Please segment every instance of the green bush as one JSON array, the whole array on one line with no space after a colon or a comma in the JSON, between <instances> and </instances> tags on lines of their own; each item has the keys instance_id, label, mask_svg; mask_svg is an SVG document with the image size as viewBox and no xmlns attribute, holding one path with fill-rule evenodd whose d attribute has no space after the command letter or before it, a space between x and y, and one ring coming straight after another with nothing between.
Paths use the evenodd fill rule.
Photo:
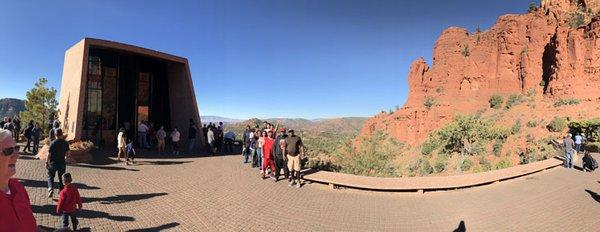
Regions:
<instances>
[{"instance_id":1,"label":"green bush","mask_svg":"<svg viewBox=\"0 0 600 232\"><path fill-rule=\"evenodd\" d=\"M600 152L600 143L589 143L585 145L585 150L592 152Z\"/></svg>"},{"instance_id":2,"label":"green bush","mask_svg":"<svg viewBox=\"0 0 600 232\"><path fill-rule=\"evenodd\" d=\"M521 121L522 120L518 119L517 120L515 123L511 128L511 134L516 134L520 133L521 129Z\"/></svg>"},{"instance_id":3,"label":"green bush","mask_svg":"<svg viewBox=\"0 0 600 232\"><path fill-rule=\"evenodd\" d=\"M462 49L461 52L461 54L465 57L469 56L470 54L470 52L468 44L465 44Z\"/></svg>"},{"instance_id":4,"label":"green bush","mask_svg":"<svg viewBox=\"0 0 600 232\"><path fill-rule=\"evenodd\" d=\"M572 12L570 15L569 24L570 28L574 29L579 27L585 25L585 17L583 13L579 11L575 11L577 12Z\"/></svg>"},{"instance_id":5,"label":"green bush","mask_svg":"<svg viewBox=\"0 0 600 232\"><path fill-rule=\"evenodd\" d=\"M419 169L421 177L422 176L426 176L433 173L434 171L434 170L429 161L429 157L427 156L422 156L419 161L420 167Z\"/></svg>"},{"instance_id":6,"label":"green bush","mask_svg":"<svg viewBox=\"0 0 600 232\"><path fill-rule=\"evenodd\" d=\"M470 170L473 165L473 162L469 159L465 159L461 165L460 167L461 171L466 171Z\"/></svg>"},{"instance_id":7,"label":"green bush","mask_svg":"<svg viewBox=\"0 0 600 232\"><path fill-rule=\"evenodd\" d=\"M552 121L547 125L547 129L552 132L560 132L564 131L567 127L568 123L566 118L560 117L554 117Z\"/></svg>"},{"instance_id":8,"label":"green bush","mask_svg":"<svg viewBox=\"0 0 600 232\"><path fill-rule=\"evenodd\" d=\"M444 88L442 87L437 87L436 89L436 93L440 93L444 91Z\"/></svg>"},{"instance_id":9,"label":"green bush","mask_svg":"<svg viewBox=\"0 0 600 232\"><path fill-rule=\"evenodd\" d=\"M434 166L434 170L436 173L440 173L446 170L448 162L447 163L447 159L445 156L439 155L435 162Z\"/></svg>"},{"instance_id":10,"label":"green bush","mask_svg":"<svg viewBox=\"0 0 600 232\"><path fill-rule=\"evenodd\" d=\"M423 155L430 155L433 151L437 149L438 145L437 141L433 138L427 140L422 144L421 153Z\"/></svg>"},{"instance_id":11,"label":"green bush","mask_svg":"<svg viewBox=\"0 0 600 232\"><path fill-rule=\"evenodd\" d=\"M502 169L507 168L512 166L512 164L508 158L504 158L498 162L495 166L495 169Z\"/></svg>"},{"instance_id":12,"label":"green bush","mask_svg":"<svg viewBox=\"0 0 600 232\"><path fill-rule=\"evenodd\" d=\"M407 145L395 139L391 138L381 131L377 131L371 136L361 140L361 145L359 150L352 150L344 154L338 156L339 164L341 172L359 175L374 176L381 176L385 177L392 176L396 176L399 174L399 170L393 165L393 161L397 156L402 154ZM348 141L347 143L347 147L352 147Z\"/></svg>"},{"instance_id":13,"label":"green bush","mask_svg":"<svg viewBox=\"0 0 600 232\"><path fill-rule=\"evenodd\" d=\"M538 123L536 120L531 120L526 123L527 127L532 128L537 127Z\"/></svg>"},{"instance_id":14,"label":"green bush","mask_svg":"<svg viewBox=\"0 0 600 232\"><path fill-rule=\"evenodd\" d=\"M506 104L506 109L509 109L523 102L524 100L522 95L520 94L510 94L508 98Z\"/></svg>"},{"instance_id":15,"label":"green bush","mask_svg":"<svg viewBox=\"0 0 600 232\"><path fill-rule=\"evenodd\" d=\"M566 105L576 105L580 104L581 101L580 100L575 98L571 98L565 99L560 98L554 103L554 107L558 107Z\"/></svg>"},{"instance_id":16,"label":"green bush","mask_svg":"<svg viewBox=\"0 0 600 232\"><path fill-rule=\"evenodd\" d=\"M493 153L494 155L499 157L501 154L502 148L504 141L500 139L496 139L495 143L493 145Z\"/></svg>"},{"instance_id":17,"label":"green bush","mask_svg":"<svg viewBox=\"0 0 600 232\"><path fill-rule=\"evenodd\" d=\"M593 142L600 141L600 118L591 118L593 119L588 119L584 120L569 122L568 126L572 132L577 133L585 133L585 137L590 141Z\"/></svg>"},{"instance_id":18,"label":"green bush","mask_svg":"<svg viewBox=\"0 0 600 232\"><path fill-rule=\"evenodd\" d=\"M492 108L496 109L500 109L502 105L503 101L503 99L501 95L495 94L491 96L489 100L490 106Z\"/></svg>"},{"instance_id":19,"label":"green bush","mask_svg":"<svg viewBox=\"0 0 600 232\"><path fill-rule=\"evenodd\" d=\"M527 93L527 97L531 98L534 97L535 97L536 93L536 92L534 88L529 88L531 89L528 89Z\"/></svg>"},{"instance_id":20,"label":"green bush","mask_svg":"<svg viewBox=\"0 0 600 232\"><path fill-rule=\"evenodd\" d=\"M530 2L528 9L528 13L531 13L537 10L538 7L536 3L532 1L533 2Z\"/></svg>"},{"instance_id":21,"label":"green bush","mask_svg":"<svg viewBox=\"0 0 600 232\"><path fill-rule=\"evenodd\" d=\"M430 97L426 97L424 103L424 105L428 110L432 107L436 105L437 105L435 98Z\"/></svg>"}]
</instances>

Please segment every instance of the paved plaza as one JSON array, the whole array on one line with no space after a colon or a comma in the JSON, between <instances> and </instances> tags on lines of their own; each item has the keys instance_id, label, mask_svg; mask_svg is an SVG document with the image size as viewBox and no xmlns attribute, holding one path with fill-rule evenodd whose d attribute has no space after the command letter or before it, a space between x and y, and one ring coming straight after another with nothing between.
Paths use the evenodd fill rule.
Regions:
<instances>
[{"instance_id":1,"label":"paved plaza","mask_svg":"<svg viewBox=\"0 0 600 232\"><path fill-rule=\"evenodd\" d=\"M102 164L85 164L69 165L66 170L72 174L84 200L84 207L80 215L80 228L92 231L157 231L161 230L184 231L422 231L454 231L462 223L467 231L600 231L600 172L588 173L559 167L524 177L480 187L450 191L428 192L424 194L408 193L374 192L348 189L331 189L318 183L306 184L300 189L288 187L286 180L275 183L271 179L261 180L259 171L243 164L241 155L211 157L139 159L137 165L127 166L107 160ZM33 159L28 155L23 155L17 164L18 172L16 176L24 183L31 199L34 213L39 224L48 230L60 227L60 217L55 214L56 196L52 199L46 198L46 172L43 161Z\"/></svg>"}]
</instances>

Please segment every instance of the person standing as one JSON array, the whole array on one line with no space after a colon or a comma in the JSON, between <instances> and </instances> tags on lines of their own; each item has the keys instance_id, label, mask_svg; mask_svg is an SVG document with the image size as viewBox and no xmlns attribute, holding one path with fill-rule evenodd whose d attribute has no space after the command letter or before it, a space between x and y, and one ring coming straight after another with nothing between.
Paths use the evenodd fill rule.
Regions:
<instances>
[{"instance_id":1,"label":"person standing","mask_svg":"<svg viewBox=\"0 0 600 232\"><path fill-rule=\"evenodd\" d=\"M137 129L138 131L138 140L140 148L141 149L146 148L148 147L147 138L147 133L149 129L148 127L142 119L139 124Z\"/></svg>"},{"instance_id":2,"label":"person standing","mask_svg":"<svg viewBox=\"0 0 600 232\"><path fill-rule=\"evenodd\" d=\"M273 144L274 146L273 132L269 131L264 139L263 150L264 157L263 166L262 178L265 179L266 169L270 168L271 171L270 176L271 178L275 179L274 175L275 171L275 166L273 158Z\"/></svg>"},{"instance_id":3,"label":"person standing","mask_svg":"<svg viewBox=\"0 0 600 232\"><path fill-rule=\"evenodd\" d=\"M277 136L273 145L274 156L275 162L275 181L277 182L279 179L281 169L285 170L284 171L284 178L287 179L289 178L289 170L286 163L287 159L285 156L285 139L287 138L286 129L282 128Z\"/></svg>"},{"instance_id":4,"label":"person standing","mask_svg":"<svg viewBox=\"0 0 600 232\"><path fill-rule=\"evenodd\" d=\"M259 131L259 137L257 143L257 153L259 169L262 174L264 174L265 168L263 164L263 150L266 134L264 131Z\"/></svg>"},{"instance_id":5,"label":"person standing","mask_svg":"<svg viewBox=\"0 0 600 232\"><path fill-rule=\"evenodd\" d=\"M215 143L215 137L214 128L213 126L209 126L208 128L207 135L208 150L208 154L209 156L213 155L214 151Z\"/></svg>"},{"instance_id":6,"label":"person standing","mask_svg":"<svg viewBox=\"0 0 600 232\"><path fill-rule=\"evenodd\" d=\"M160 128L156 133L157 145L157 149L160 154L161 154L164 152L165 148L165 143L166 133L164 130L164 126L160 126Z\"/></svg>"},{"instance_id":7,"label":"person standing","mask_svg":"<svg viewBox=\"0 0 600 232\"><path fill-rule=\"evenodd\" d=\"M4 129L10 131L13 136L13 140L14 138L14 132L15 128L11 118L8 118L8 120L4 125L2 129Z\"/></svg>"},{"instance_id":8,"label":"person standing","mask_svg":"<svg viewBox=\"0 0 600 232\"><path fill-rule=\"evenodd\" d=\"M33 154L36 156L39 150L39 147L42 131L40 127L39 123L35 123L35 125L32 131L33 147Z\"/></svg>"},{"instance_id":9,"label":"person standing","mask_svg":"<svg viewBox=\"0 0 600 232\"><path fill-rule=\"evenodd\" d=\"M121 157L126 155L125 146L126 148L126 139L125 130L124 128L120 128L117 138L117 146L118 150L117 161L121 162Z\"/></svg>"},{"instance_id":10,"label":"person standing","mask_svg":"<svg viewBox=\"0 0 600 232\"><path fill-rule=\"evenodd\" d=\"M32 140L32 133L34 126L33 120L30 120L27 127L25 129L23 133L27 141L26 145L23 151L25 152L27 151L31 152L32 148L31 144Z\"/></svg>"},{"instance_id":11,"label":"person standing","mask_svg":"<svg viewBox=\"0 0 600 232\"><path fill-rule=\"evenodd\" d=\"M16 115L13 119L14 129L13 134L15 137L15 141L18 143L20 140L20 136L19 138L21 131L21 122L20 120Z\"/></svg>"},{"instance_id":12,"label":"person standing","mask_svg":"<svg viewBox=\"0 0 600 232\"><path fill-rule=\"evenodd\" d=\"M575 135L575 148L576 152L581 152L582 150L581 151L582 146L583 138L580 133L577 133L576 137Z\"/></svg>"},{"instance_id":13,"label":"person standing","mask_svg":"<svg viewBox=\"0 0 600 232\"><path fill-rule=\"evenodd\" d=\"M197 129L195 124L193 123L191 123L189 128L188 131L188 153L191 155L193 153L195 145L195 141L197 136Z\"/></svg>"},{"instance_id":14,"label":"person standing","mask_svg":"<svg viewBox=\"0 0 600 232\"><path fill-rule=\"evenodd\" d=\"M12 137L12 133L7 130L0 129L0 217L0 231L16 231L33 232L37 231L36 219L33 214L28 194L22 183L17 178L12 178L16 173L16 164L19 158L19 149Z\"/></svg>"},{"instance_id":15,"label":"person standing","mask_svg":"<svg viewBox=\"0 0 600 232\"><path fill-rule=\"evenodd\" d=\"M51 142L49 149L49 155L46 161L46 167L48 170L48 197L51 198L53 194L54 182L54 178L56 173L58 172L59 190L62 190L64 186L63 185L62 175L65 173L66 165L65 157L70 149L68 144L63 137L63 133L61 129L57 129L56 132L57 139Z\"/></svg>"},{"instance_id":16,"label":"person standing","mask_svg":"<svg viewBox=\"0 0 600 232\"><path fill-rule=\"evenodd\" d=\"M72 177L70 173L65 173L62 177L65 183L64 189L60 191L56 211L57 214L61 214L63 228L68 228L69 224L69 219L70 217L73 227L73 231L76 231L79 223L77 219L77 210L81 210L83 203L78 190L76 186L72 184Z\"/></svg>"},{"instance_id":17,"label":"person standing","mask_svg":"<svg viewBox=\"0 0 600 232\"><path fill-rule=\"evenodd\" d=\"M171 139L173 147L173 155L179 155L179 146L180 136L180 132L179 132L177 127L174 127L173 131L171 133Z\"/></svg>"},{"instance_id":18,"label":"person standing","mask_svg":"<svg viewBox=\"0 0 600 232\"><path fill-rule=\"evenodd\" d=\"M224 134L224 142L225 152L230 153L234 152L233 151L233 143L235 140L236 135L235 134L233 131L229 131Z\"/></svg>"},{"instance_id":19,"label":"person standing","mask_svg":"<svg viewBox=\"0 0 600 232\"><path fill-rule=\"evenodd\" d=\"M286 147L286 154L288 161L288 168L290 172L292 180L288 186L293 186L295 183L297 188L301 188L300 171L301 166L300 163L300 155L303 155L304 151L302 140L299 136L296 136L293 129L288 129L289 136L285 139Z\"/></svg>"},{"instance_id":20,"label":"person standing","mask_svg":"<svg viewBox=\"0 0 600 232\"><path fill-rule=\"evenodd\" d=\"M568 168L573 168L573 161L574 147L575 145L573 139L570 138L573 136L569 132L563 141L563 143L565 151L565 167Z\"/></svg>"}]
</instances>

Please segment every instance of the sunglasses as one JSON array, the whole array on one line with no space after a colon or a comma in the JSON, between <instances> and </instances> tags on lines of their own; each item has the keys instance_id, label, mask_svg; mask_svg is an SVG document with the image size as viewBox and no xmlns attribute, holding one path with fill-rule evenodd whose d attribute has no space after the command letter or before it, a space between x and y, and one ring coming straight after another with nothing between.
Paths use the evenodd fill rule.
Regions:
<instances>
[{"instance_id":1,"label":"sunglasses","mask_svg":"<svg viewBox=\"0 0 600 232\"><path fill-rule=\"evenodd\" d=\"M19 151L20 147L21 146L14 146L16 147L12 147L6 148L2 151L5 157L6 156L10 156L14 153Z\"/></svg>"}]
</instances>

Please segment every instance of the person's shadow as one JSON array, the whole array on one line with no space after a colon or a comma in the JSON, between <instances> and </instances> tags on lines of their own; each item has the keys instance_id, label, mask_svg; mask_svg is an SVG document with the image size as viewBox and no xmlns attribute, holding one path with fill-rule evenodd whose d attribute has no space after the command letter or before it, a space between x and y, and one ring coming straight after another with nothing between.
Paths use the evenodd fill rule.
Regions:
<instances>
[{"instance_id":1,"label":"person's shadow","mask_svg":"<svg viewBox=\"0 0 600 232\"><path fill-rule=\"evenodd\" d=\"M458 228L457 228L452 232L464 232L466 231L466 227L464 221L460 220L462 221L460 222Z\"/></svg>"}]
</instances>

